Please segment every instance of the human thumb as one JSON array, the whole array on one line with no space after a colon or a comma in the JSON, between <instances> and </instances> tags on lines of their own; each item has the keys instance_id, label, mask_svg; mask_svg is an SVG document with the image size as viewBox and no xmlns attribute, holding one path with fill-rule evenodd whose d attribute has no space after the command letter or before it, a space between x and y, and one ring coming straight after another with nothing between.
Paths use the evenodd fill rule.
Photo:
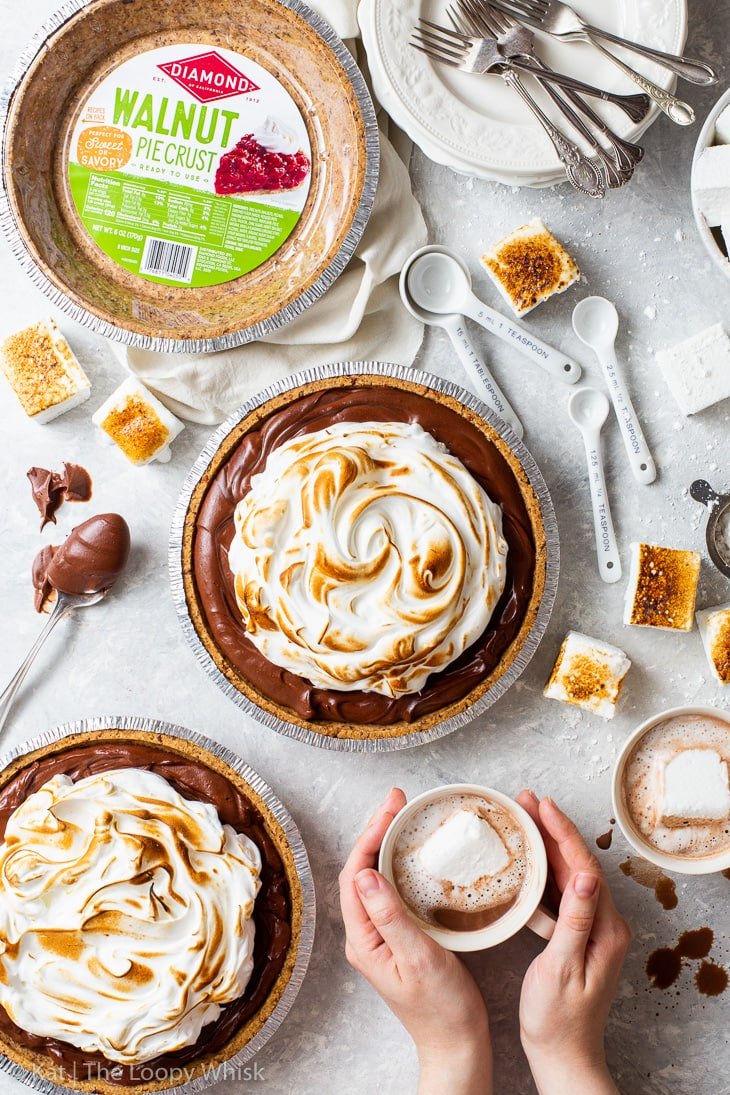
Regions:
<instances>
[{"instance_id":1,"label":"human thumb","mask_svg":"<svg viewBox=\"0 0 730 1095\"><path fill-rule=\"evenodd\" d=\"M588 871L581 871L572 876L565 890L561 901L557 923L550 945L551 950L569 960L582 959L592 930L600 892L601 879L598 874Z\"/></svg>"},{"instance_id":2,"label":"human thumb","mask_svg":"<svg viewBox=\"0 0 730 1095\"><path fill-rule=\"evenodd\" d=\"M362 903L371 921L381 936L396 956L412 948L417 939L421 939L422 934L405 909L402 901L395 889L383 876L373 869L366 869L356 875L355 882Z\"/></svg>"}]
</instances>

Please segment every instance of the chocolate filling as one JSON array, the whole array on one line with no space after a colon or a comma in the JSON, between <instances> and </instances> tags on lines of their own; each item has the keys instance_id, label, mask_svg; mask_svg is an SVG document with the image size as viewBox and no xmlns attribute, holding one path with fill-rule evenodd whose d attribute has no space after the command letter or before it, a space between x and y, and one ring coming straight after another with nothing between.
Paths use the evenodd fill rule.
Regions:
<instances>
[{"instance_id":1,"label":"chocolate filling","mask_svg":"<svg viewBox=\"0 0 730 1095\"><path fill-rule=\"evenodd\" d=\"M262 695L306 720L343 723L391 725L402 721L411 723L462 699L492 673L519 632L532 597L536 563L536 550L531 521L518 481L508 461L475 424L442 402L393 387L353 387L315 393L293 401L243 437L237 448L212 479L196 519L193 547L193 570L199 606L215 644L233 666ZM234 509L250 488L251 478L263 470L271 452L294 437L316 432L336 422L417 422L458 457L493 500L502 506L504 535L509 547L505 590L483 635L448 668L430 677L420 692L393 699L373 692L324 690L268 661L248 639L236 601L227 552L234 536Z\"/></svg>"},{"instance_id":2,"label":"chocolate filling","mask_svg":"<svg viewBox=\"0 0 730 1095\"><path fill-rule=\"evenodd\" d=\"M261 888L254 907L255 939L253 972L243 997L225 1006L217 1020L205 1026L195 1044L158 1057L134 1068L108 1061L103 1055L84 1052L60 1040L36 1036L17 1027L0 1005L0 1029L17 1044L47 1055L78 1079L97 1079L101 1073L108 1081L126 1085L145 1082L134 1077L145 1069L165 1069L187 1065L204 1055L215 1054L250 1020L266 1001L284 965L291 937L291 901L287 876L276 846L267 832L262 814L229 779L191 759L149 745L106 742L85 746L77 746L30 763L0 790L0 835L3 839L11 812L56 774L65 774L75 781L113 769L134 767L149 770L165 778L184 797L214 805L222 822L247 835L258 847L262 859Z\"/></svg>"}]
</instances>

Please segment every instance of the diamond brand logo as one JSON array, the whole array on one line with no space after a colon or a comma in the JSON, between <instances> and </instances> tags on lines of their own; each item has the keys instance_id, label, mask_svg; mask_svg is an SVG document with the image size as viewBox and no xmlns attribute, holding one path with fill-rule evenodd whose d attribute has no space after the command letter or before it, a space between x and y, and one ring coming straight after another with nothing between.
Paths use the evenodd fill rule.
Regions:
<instances>
[{"instance_id":1,"label":"diamond brand logo","mask_svg":"<svg viewBox=\"0 0 730 1095\"><path fill-rule=\"evenodd\" d=\"M260 90L258 86L214 50L157 66L200 102L204 103Z\"/></svg>"}]
</instances>

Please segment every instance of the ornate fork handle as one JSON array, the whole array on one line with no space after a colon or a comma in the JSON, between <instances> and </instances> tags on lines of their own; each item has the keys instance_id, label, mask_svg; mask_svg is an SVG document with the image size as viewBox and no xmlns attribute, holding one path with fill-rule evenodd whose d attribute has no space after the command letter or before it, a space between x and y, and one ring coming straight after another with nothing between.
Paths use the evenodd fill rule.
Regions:
<instances>
[{"instance_id":1,"label":"ornate fork handle","mask_svg":"<svg viewBox=\"0 0 730 1095\"><path fill-rule=\"evenodd\" d=\"M641 162L644 156L644 149L640 146L627 141L618 136L579 94L564 88L563 94L576 110L592 124L597 131L603 135L613 152L615 158L614 162L606 162L608 156L589 131L585 130L583 123L579 118L579 129L590 142L597 144L597 152L605 164L609 178L618 176L618 185L622 185L630 179L636 166ZM554 90L547 81L553 70L535 55L524 55L526 59L539 68L540 73L535 73L535 78L541 82L546 91L553 99L561 110L568 109L566 104L557 97Z\"/></svg>"},{"instance_id":2,"label":"ornate fork handle","mask_svg":"<svg viewBox=\"0 0 730 1095\"><path fill-rule=\"evenodd\" d=\"M624 62L613 53L604 47L598 39L586 31L586 37L593 44L595 48L609 59L622 71L647 93L654 103L673 121L677 124L685 126L693 123L695 119L695 113L691 106L660 87Z\"/></svg>"},{"instance_id":3,"label":"ornate fork handle","mask_svg":"<svg viewBox=\"0 0 730 1095\"><path fill-rule=\"evenodd\" d=\"M556 127L535 101L526 89L517 73L508 70L503 73L503 78L519 95L547 132L564 167L569 180L574 188L593 197L604 197L605 190L597 167L587 156Z\"/></svg>"},{"instance_id":4,"label":"ornate fork handle","mask_svg":"<svg viewBox=\"0 0 730 1095\"><path fill-rule=\"evenodd\" d=\"M718 77L714 70L707 64L684 57L668 53L637 43L628 40L607 31L586 24L585 29L592 36L596 36L610 42L614 43L656 62L689 82L700 85L709 86L718 83Z\"/></svg>"},{"instance_id":5,"label":"ornate fork handle","mask_svg":"<svg viewBox=\"0 0 730 1095\"><path fill-rule=\"evenodd\" d=\"M545 70L547 79L565 90L572 90L617 105L633 122L640 123L646 118L651 105L646 95L626 95L614 93L595 87L550 68ZM538 75L539 64L536 57L530 55L530 59L519 59L511 58L509 63L532 75Z\"/></svg>"},{"instance_id":6,"label":"ornate fork handle","mask_svg":"<svg viewBox=\"0 0 730 1095\"><path fill-rule=\"evenodd\" d=\"M634 172L634 166L620 161L618 157L613 158L587 126L578 112L584 106L578 96L573 93L565 92L565 98L546 82L537 77L547 93L567 120L588 143L595 157L603 166L603 175L605 183L612 189L618 188L629 182ZM578 108L574 109L571 102Z\"/></svg>"}]
</instances>

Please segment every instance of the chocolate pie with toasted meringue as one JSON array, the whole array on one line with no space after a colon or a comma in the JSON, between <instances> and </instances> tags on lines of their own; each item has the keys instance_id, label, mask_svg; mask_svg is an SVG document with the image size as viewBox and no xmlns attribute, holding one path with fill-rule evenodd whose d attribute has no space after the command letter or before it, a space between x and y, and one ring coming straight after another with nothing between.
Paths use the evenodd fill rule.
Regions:
<instances>
[{"instance_id":1,"label":"chocolate pie with toasted meringue","mask_svg":"<svg viewBox=\"0 0 730 1095\"><path fill-rule=\"evenodd\" d=\"M547 549L539 499L520 461L495 428L455 398L412 381L389 375L335 376L282 393L248 415L229 432L193 492L183 531L182 564L187 608L199 639L219 670L258 709L325 735L360 739L401 736L429 728L472 706L513 664L533 628L545 587Z\"/></svg>"},{"instance_id":2,"label":"chocolate pie with toasted meringue","mask_svg":"<svg viewBox=\"0 0 730 1095\"><path fill-rule=\"evenodd\" d=\"M162 1090L183 1073L189 1080L207 1074L239 1052L261 1029L283 994L296 961L302 918L301 887L285 832L258 793L223 761L194 743L165 733L113 729L72 735L22 758L0 774L0 1048L7 1058L32 1072L82 1091Z\"/></svg>"}]
</instances>

